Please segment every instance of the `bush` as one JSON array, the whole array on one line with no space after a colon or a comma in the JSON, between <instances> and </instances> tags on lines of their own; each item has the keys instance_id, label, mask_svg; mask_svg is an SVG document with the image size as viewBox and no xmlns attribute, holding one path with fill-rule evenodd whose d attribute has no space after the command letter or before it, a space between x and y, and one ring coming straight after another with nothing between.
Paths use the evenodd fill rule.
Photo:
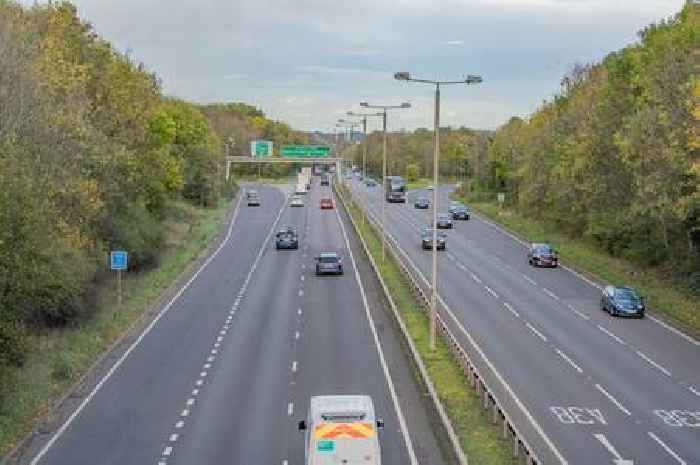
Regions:
<instances>
[{"instance_id":1,"label":"bush","mask_svg":"<svg viewBox=\"0 0 700 465\"><path fill-rule=\"evenodd\" d=\"M164 232L162 224L142 205L136 204L121 207L111 220L112 234L110 245L111 250L121 249L127 251L129 255L129 269L136 270L146 267L157 265L159 250L164 238Z\"/></svg>"},{"instance_id":2,"label":"bush","mask_svg":"<svg viewBox=\"0 0 700 465\"><path fill-rule=\"evenodd\" d=\"M406 175L408 182L414 182L418 180L419 178L420 172L420 168L417 164L413 163L406 166Z\"/></svg>"}]
</instances>

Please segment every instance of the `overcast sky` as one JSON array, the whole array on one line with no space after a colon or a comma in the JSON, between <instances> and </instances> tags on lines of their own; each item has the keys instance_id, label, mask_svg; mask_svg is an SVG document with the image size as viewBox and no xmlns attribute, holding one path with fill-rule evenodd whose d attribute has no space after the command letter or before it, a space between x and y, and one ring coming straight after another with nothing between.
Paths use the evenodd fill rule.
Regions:
<instances>
[{"instance_id":1,"label":"overcast sky","mask_svg":"<svg viewBox=\"0 0 700 465\"><path fill-rule=\"evenodd\" d=\"M679 12L685 0L206 0L73 0L83 17L120 50L128 50L162 78L166 93L197 102L240 101L259 106L272 118L285 121L296 129L329 131L337 119L363 101L391 104L410 101L414 108L395 112L389 119L390 129L432 126L432 86L393 81L394 71L410 71L415 77L455 79L467 74L482 74L484 83L474 86L449 86L442 91L442 125L495 128L514 115L526 116L557 92L562 75L575 63L593 62L637 39L638 29Z\"/></svg>"}]
</instances>

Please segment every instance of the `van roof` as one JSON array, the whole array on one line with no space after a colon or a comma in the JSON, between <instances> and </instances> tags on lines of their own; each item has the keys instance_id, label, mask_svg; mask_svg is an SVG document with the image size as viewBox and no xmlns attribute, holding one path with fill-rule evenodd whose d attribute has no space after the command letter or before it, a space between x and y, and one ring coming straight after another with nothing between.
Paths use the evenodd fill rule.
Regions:
<instances>
[{"instance_id":1,"label":"van roof","mask_svg":"<svg viewBox=\"0 0 700 465\"><path fill-rule=\"evenodd\" d=\"M347 417L358 416L358 421L371 422L372 424L375 420L373 404L371 398L365 395L329 395L325 396L313 396L310 400L310 415L315 423L329 421L329 417L337 415L347 421Z\"/></svg>"}]
</instances>

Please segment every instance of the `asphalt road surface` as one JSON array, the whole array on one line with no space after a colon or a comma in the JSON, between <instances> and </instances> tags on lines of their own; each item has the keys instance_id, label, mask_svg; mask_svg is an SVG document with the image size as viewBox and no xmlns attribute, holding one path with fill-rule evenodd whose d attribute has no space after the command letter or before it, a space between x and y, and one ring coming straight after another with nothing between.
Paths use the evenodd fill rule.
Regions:
<instances>
[{"instance_id":1,"label":"asphalt road surface","mask_svg":"<svg viewBox=\"0 0 700 465\"><path fill-rule=\"evenodd\" d=\"M455 221L455 229L447 231L447 251L439 253L439 293L464 330L454 331L464 337L468 331L520 402L516 416L522 419L518 426L539 448L538 455L545 463L641 465L681 465L700 464L700 346L697 340L675 330L652 316L639 320L613 318L599 309L600 290L595 283L566 268L534 269L527 264L525 245L486 220L474 215L470 221ZM412 201L418 194L432 198L432 192L410 191L408 204L386 204L386 229L429 282L431 271L431 252L421 250L419 231L432 222L432 210L415 210ZM382 186L368 188L354 179L351 183L354 197L379 218L383 199ZM439 212L447 212L449 188L439 190Z\"/></svg>"},{"instance_id":2,"label":"asphalt road surface","mask_svg":"<svg viewBox=\"0 0 700 465\"><path fill-rule=\"evenodd\" d=\"M301 208L288 208L284 189L255 185L262 198L262 207L248 207L242 202L229 229L229 237L170 303L162 308L160 317L118 359L115 366L77 403L70 417L31 445L20 463L60 465L93 464L263 464L300 465L304 462L303 435L297 429L297 421L305 418L310 396L326 394L369 394L386 426L380 433L383 464L445 464L423 395L414 381L398 337L384 313L376 284L371 279L343 212L318 209L320 195L330 195L330 189L316 185ZM337 251L343 256L344 276L314 276L314 256L323 251ZM283 225L295 226L300 234L301 249L276 251L271 234Z\"/></svg>"}]
</instances>

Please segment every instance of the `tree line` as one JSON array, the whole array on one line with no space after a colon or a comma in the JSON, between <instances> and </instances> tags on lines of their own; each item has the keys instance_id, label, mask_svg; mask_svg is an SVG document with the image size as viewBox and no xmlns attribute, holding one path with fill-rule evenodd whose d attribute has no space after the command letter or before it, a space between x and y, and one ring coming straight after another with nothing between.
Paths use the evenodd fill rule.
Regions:
<instances>
[{"instance_id":1,"label":"tree line","mask_svg":"<svg viewBox=\"0 0 700 465\"><path fill-rule=\"evenodd\" d=\"M640 31L638 43L609 54L599 63L575 66L562 80L560 93L527 118L514 117L493 133L441 128L441 154L440 173L444 178L465 180L461 191L474 199L491 197L497 192L505 192L507 204L521 213L553 225L573 237L591 241L613 255L623 257L645 266L654 266L682 280L700 297L700 6L690 3L676 16L651 25ZM432 174L433 131L421 129L408 133L389 134L388 172L414 178ZM368 137L369 173L381 174L381 133L373 133ZM362 164L362 146L347 148L356 164Z\"/></svg>"},{"instance_id":2,"label":"tree line","mask_svg":"<svg viewBox=\"0 0 700 465\"><path fill-rule=\"evenodd\" d=\"M119 52L97 34L90 24L80 19L75 6L65 1L24 7L14 1L0 0L0 192L0 384L4 384L7 367L21 365L28 349L26 336L35 328L50 328L78 322L95 312L89 298L106 274L108 251L120 248L130 252L129 267L136 271L156 266L164 238L164 219L172 214L173 201L182 199L200 207L214 206L226 191L223 181L223 158L233 138L240 144L267 131L293 133L285 124L268 121L263 113L242 103L222 106L227 124L220 124L215 106L203 106L164 96L159 78L127 53Z\"/></svg>"}]
</instances>

